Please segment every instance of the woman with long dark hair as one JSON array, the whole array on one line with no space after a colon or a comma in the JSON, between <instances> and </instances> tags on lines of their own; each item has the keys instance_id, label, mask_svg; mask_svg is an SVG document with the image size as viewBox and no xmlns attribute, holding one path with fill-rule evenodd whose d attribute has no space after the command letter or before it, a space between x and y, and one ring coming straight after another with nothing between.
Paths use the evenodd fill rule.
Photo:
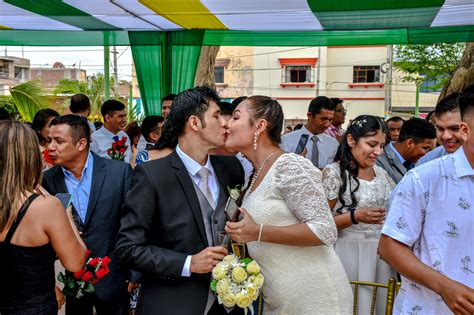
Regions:
<instances>
[{"instance_id":1,"label":"woman with long dark hair","mask_svg":"<svg viewBox=\"0 0 474 315\"><path fill-rule=\"evenodd\" d=\"M394 271L377 256L377 248L381 230L385 217L388 200L395 183L383 169L375 165L376 160L382 152L386 141L387 127L381 118L368 115L362 115L354 119L344 135L335 158L336 162L329 165L323 170L323 186L339 232L339 238L335 245L335 249L343 264L350 280L355 280L386 283L391 276L395 276ZM368 314L370 310L371 291L365 291L361 287L359 299L359 314ZM384 300L378 297L379 301Z\"/></svg>"}]
</instances>

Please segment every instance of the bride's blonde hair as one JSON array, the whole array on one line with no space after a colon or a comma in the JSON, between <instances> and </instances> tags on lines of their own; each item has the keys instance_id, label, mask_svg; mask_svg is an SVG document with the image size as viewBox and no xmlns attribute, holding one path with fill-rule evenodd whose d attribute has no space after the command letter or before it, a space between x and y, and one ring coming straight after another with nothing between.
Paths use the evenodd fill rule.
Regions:
<instances>
[{"instance_id":1,"label":"bride's blonde hair","mask_svg":"<svg viewBox=\"0 0 474 315\"><path fill-rule=\"evenodd\" d=\"M0 227L0 231L3 231L12 216L14 216L20 206L20 202L30 193L34 192L37 186L40 184L42 176L42 157L40 152L38 140L33 130L28 126L19 122L7 120L0 122Z\"/></svg>"}]
</instances>

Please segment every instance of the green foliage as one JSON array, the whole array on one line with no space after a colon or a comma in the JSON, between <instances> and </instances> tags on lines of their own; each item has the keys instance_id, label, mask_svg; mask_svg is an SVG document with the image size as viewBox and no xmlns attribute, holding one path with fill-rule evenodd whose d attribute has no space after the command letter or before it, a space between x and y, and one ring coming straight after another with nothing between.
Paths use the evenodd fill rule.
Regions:
<instances>
[{"instance_id":1,"label":"green foliage","mask_svg":"<svg viewBox=\"0 0 474 315\"><path fill-rule=\"evenodd\" d=\"M47 99L44 95L44 91L43 91L39 80L33 80L10 88L10 93L17 110L23 119L30 122L32 121L36 112L43 108L47 107L49 103Z\"/></svg>"},{"instance_id":2,"label":"green foliage","mask_svg":"<svg viewBox=\"0 0 474 315\"><path fill-rule=\"evenodd\" d=\"M143 113L140 112L140 109L138 104L137 104L130 106L130 104L127 104L127 116L128 122L134 121L135 120L139 120L139 121L143 120Z\"/></svg>"},{"instance_id":3,"label":"green foliage","mask_svg":"<svg viewBox=\"0 0 474 315\"><path fill-rule=\"evenodd\" d=\"M210 289L214 292L216 292L216 288L218 280L214 279L213 279L210 284Z\"/></svg>"},{"instance_id":4,"label":"green foliage","mask_svg":"<svg viewBox=\"0 0 474 315\"><path fill-rule=\"evenodd\" d=\"M465 48L465 43L442 43L438 44L424 44L400 45L394 46L395 65L398 69L402 70L405 74L402 81L419 83L423 81L433 81L438 80L439 83L430 88L436 89L442 87L446 81L452 77L458 66ZM425 77L420 78L421 75Z\"/></svg>"},{"instance_id":5,"label":"green foliage","mask_svg":"<svg viewBox=\"0 0 474 315\"><path fill-rule=\"evenodd\" d=\"M13 118L18 119L20 115L11 96L0 96L0 108L2 108L6 110Z\"/></svg>"},{"instance_id":6,"label":"green foliage","mask_svg":"<svg viewBox=\"0 0 474 315\"><path fill-rule=\"evenodd\" d=\"M80 93L85 94L88 92L88 83L86 82L82 82L75 80L65 79L61 79L53 92L55 95L59 94L76 94Z\"/></svg>"}]
</instances>

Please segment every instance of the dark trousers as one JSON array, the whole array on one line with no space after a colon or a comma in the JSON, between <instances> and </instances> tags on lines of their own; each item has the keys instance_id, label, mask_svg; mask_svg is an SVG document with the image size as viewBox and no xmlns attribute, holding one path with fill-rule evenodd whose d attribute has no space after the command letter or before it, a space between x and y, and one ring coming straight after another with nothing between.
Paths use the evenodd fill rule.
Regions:
<instances>
[{"instance_id":1,"label":"dark trousers","mask_svg":"<svg viewBox=\"0 0 474 315\"><path fill-rule=\"evenodd\" d=\"M87 294L83 297L78 299L73 297L66 297L66 315L93 315L93 308L95 308L97 315L129 315L129 296L125 291L124 294L119 298L114 299L105 301L101 300L94 294Z\"/></svg>"},{"instance_id":2,"label":"dark trousers","mask_svg":"<svg viewBox=\"0 0 474 315\"><path fill-rule=\"evenodd\" d=\"M208 315L243 315L244 313L243 309L241 309L236 306L235 305L234 309L229 313L228 314L223 305L219 305L217 300L217 298L207 314Z\"/></svg>"}]
</instances>

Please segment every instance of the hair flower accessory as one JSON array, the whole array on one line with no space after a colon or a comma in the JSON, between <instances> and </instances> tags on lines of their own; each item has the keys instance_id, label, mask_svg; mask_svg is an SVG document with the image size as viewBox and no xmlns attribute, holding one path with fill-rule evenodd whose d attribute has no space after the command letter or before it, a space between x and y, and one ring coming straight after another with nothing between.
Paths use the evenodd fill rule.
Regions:
<instances>
[{"instance_id":1,"label":"hair flower accessory","mask_svg":"<svg viewBox=\"0 0 474 315\"><path fill-rule=\"evenodd\" d=\"M363 127L364 124L367 123L367 120L364 118L365 119L353 121L352 125L359 127Z\"/></svg>"}]
</instances>

